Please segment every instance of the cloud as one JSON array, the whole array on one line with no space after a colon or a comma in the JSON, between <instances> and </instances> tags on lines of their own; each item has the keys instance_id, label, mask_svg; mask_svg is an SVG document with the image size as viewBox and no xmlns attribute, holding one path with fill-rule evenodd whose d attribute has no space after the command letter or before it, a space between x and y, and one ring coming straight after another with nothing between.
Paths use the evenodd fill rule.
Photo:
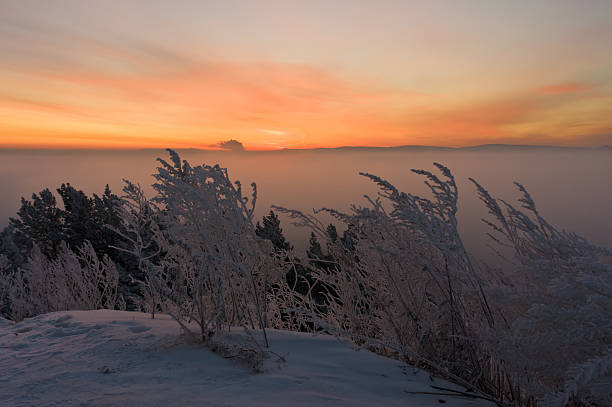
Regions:
<instances>
[{"instance_id":1,"label":"cloud","mask_svg":"<svg viewBox=\"0 0 612 407\"><path fill-rule=\"evenodd\" d=\"M16 59L22 63L17 70L0 62L0 134L18 134L11 145L97 145L245 150L238 138L252 149L331 147L340 145L403 145L403 144L452 145L453 146L518 140L525 135L544 134L542 144L575 138L577 143L597 143L598 137L605 139L604 129L610 128L609 93L585 92L594 87L580 81L526 87L502 98L413 92L371 79L342 75L335 71L305 64L198 60L180 56L182 54L135 41L122 43L81 39L79 37L69 39L80 49L95 50L96 58L84 58L87 63L78 64L69 59L75 54L57 56L62 69L51 69L38 61ZM588 138L588 134L604 135Z\"/></svg>"},{"instance_id":2,"label":"cloud","mask_svg":"<svg viewBox=\"0 0 612 407\"><path fill-rule=\"evenodd\" d=\"M600 132L592 134L585 134L580 136L580 139L584 141L584 144L596 146L612 146L612 128L604 129Z\"/></svg>"},{"instance_id":3,"label":"cloud","mask_svg":"<svg viewBox=\"0 0 612 407\"><path fill-rule=\"evenodd\" d=\"M226 150L235 151L245 151L245 149L242 143L236 140L232 139L231 140L223 141L222 141L213 146L219 148Z\"/></svg>"},{"instance_id":4,"label":"cloud","mask_svg":"<svg viewBox=\"0 0 612 407\"><path fill-rule=\"evenodd\" d=\"M535 89L537 93L550 94L560 94L577 93L587 91L592 87L590 85L582 83L559 83L561 84L556 84L544 86Z\"/></svg>"},{"instance_id":5,"label":"cloud","mask_svg":"<svg viewBox=\"0 0 612 407\"><path fill-rule=\"evenodd\" d=\"M269 134L275 136L283 136L287 134L287 132L286 131L270 129L260 129L261 132L267 134Z\"/></svg>"},{"instance_id":6,"label":"cloud","mask_svg":"<svg viewBox=\"0 0 612 407\"><path fill-rule=\"evenodd\" d=\"M0 16L0 49L6 58L0 66L9 66L22 71L34 70L40 73L45 72L71 75L91 73L109 75L115 74L166 75L174 74L197 68L202 62L181 52L150 41L140 40L117 34L108 34L104 36L97 36L55 25L44 23L35 24L22 21L4 20Z\"/></svg>"}]
</instances>

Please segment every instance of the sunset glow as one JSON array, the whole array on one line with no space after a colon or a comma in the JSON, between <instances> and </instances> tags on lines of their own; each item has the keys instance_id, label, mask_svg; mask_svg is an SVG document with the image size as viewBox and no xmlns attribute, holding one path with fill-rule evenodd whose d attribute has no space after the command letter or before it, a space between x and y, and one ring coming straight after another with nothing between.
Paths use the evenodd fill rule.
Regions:
<instances>
[{"instance_id":1,"label":"sunset glow","mask_svg":"<svg viewBox=\"0 0 612 407\"><path fill-rule=\"evenodd\" d=\"M588 7L573 1L513 2L427 2L384 2L356 7L354 2L225 2L218 4L196 1L143 1L115 2L6 0L0 6L0 148L213 148L220 140L239 139L247 149L264 149L360 146L433 145L456 146L496 143L598 146L612 143L612 28L612 8L608 1L591 1Z\"/></svg>"}]
</instances>

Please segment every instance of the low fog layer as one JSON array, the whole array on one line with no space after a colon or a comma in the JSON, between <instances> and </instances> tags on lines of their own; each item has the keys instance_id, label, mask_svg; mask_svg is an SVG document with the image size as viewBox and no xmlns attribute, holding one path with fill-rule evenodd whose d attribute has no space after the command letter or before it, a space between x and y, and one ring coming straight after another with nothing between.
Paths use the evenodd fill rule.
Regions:
<instances>
[{"instance_id":1,"label":"low fog layer","mask_svg":"<svg viewBox=\"0 0 612 407\"><path fill-rule=\"evenodd\" d=\"M608 149L595 150L530 148L491 148L475 150L347 150L252 152L232 152L185 150L181 156L193 163L219 164L229 169L230 177L246 185L256 181L259 193L256 215L259 220L273 204L306 211L324 206L346 211L351 203L364 204L363 194L375 195L378 191L372 182L359 175L359 171L372 173L388 180L401 190L429 196L420 176L411 173L409 169L433 169L433 162L441 162L452 170L459 186L460 228L467 246L475 253L491 260L491 252L483 246L486 227L479 221L487 212L477 198L475 188L466 178L473 177L495 196L514 202L519 196L513 181L521 182L532 195L541 213L554 224L580 234L595 244L612 246L612 215L609 210L612 194L607 177L612 173L612 151ZM167 156L163 150L121 151L18 151L2 150L0 154L0 188L4 198L0 203L0 227L6 226L19 207L20 196L29 197L47 187L53 191L66 181L89 194L102 193L107 182L113 192L121 195L122 177L138 182L150 193L156 164L153 158ZM280 217L287 239L300 250L306 247L309 231L292 227L286 218Z\"/></svg>"},{"instance_id":2,"label":"low fog layer","mask_svg":"<svg viewBox=\"0 0 612 407\"><path fill-rule=\"evenodd\" d=\"M271 353L272 328L288 331L334 334L373 351L448 378L476 394L459 393L504 404L531 405L530 399L561 407L577 401L610 406L611 324L608 311L612 305L611 249L594 246L574 233L563 229L566 220L581 221L578 214L607 225L606 217L594 215L599 199L598 174L608 174L604 149L579 158L585 151L497 148L466 151L378 151L360 149L339 151L256 153L235 152L217 156L223 166L239 168L232 181L223 167L196 163L212 153L170 151L155 170L154 196L148 199L140 187L127 180L121 202L106 188L103 196L91 198L64 183L58 191L67 209L59 210L47 188L32 205L25 199L13 229L4 231L0 259L0 313L20 326L33 317L56 311L105 309L149 312L152 319L161 313L169 315L182 329L188 342L198 342L227 358L238 358L258 373ZM275 202L274 210L312 229L306 256L295 256L279 228L279 219L272 213L255 226L256 219ZM134 168L146 154L72 153L55 156L56 163L68 164L88 158L88 163L127 171L126 158ZM475 262L487 244L477 224L486 207L491 236L514 262L516 267L504 267L493 259L493 270ZM322 209L342 225L338 230L328 221L297 210L307 206L336 206L339 210ZM255 214L256 185L247 178L259 174L270 195ZM514 194L502 187L505 176L530 175L531 181L516 184ZM365 206L352 205L347 214L342 213L359 192L374 195L373 187L379 187L379 197L366 197ZM244 328L246 341L235 344L225 335L234 325ZM344 171L353 164L367 166L355 181ZM534 203L542 197L528 193L539 188L548 193L548 208ZM470 201L466 177L484 209ZM437 156L433 165L422 162L429 154ZM17 345L16 360L24 358L21 345ZM467 191L460 207L458 189ZM576 165L585 172L572 179ZM82 168L72 168L72 173L92 173ZM63 325L49 336L63 335ZM477 168L486 175L471 178ZM449 168L457 158L455 176Z\"/></svg>"}]
</instances>

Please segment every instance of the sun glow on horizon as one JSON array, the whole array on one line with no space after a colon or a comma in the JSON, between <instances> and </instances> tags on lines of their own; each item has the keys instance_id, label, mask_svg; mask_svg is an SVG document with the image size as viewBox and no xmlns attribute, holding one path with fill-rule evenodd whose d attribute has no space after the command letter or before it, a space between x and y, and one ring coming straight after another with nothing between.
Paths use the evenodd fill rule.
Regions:
<instances>
[{"instance_id":1,"label":"sun glow on horizon","mask_svg":"<svg viewBox=\"0 0 612 407\"><path fill-rule=\"evenodd\" d=\"M612 56L603 38L612 36L608 18L612 18L612 7L597 3L588 11L569 2L551 2L535 7L489 5L476 9L470 3L447 10L438 7L387 2L358 9L343 0L329 10L317 1L307 5L272 3L257 7L224 5L215 10L200 2L186 2L184 9L173 9L168 1L130 2L111 10L70 0L57 7L41 1L5 1L0 6L0 51L5 56L0 63L0 148L210 148L222 140L237 139L249 150L351 146L390 146L407 145L458 146L493 143L581 145L612 144ZM486 35L497 18L497 37ZM98 24L99 13L104 15L110 25ZM166 25L158 32L152 28L162 19ZM584 14L581 24L571 17L576 13ZM365 21L366 37L356 28ZM33 3L40 7L39 13L31 14ZM268 25L271 20L277 21L277 30Z\"/></svg>"}]
</instances>

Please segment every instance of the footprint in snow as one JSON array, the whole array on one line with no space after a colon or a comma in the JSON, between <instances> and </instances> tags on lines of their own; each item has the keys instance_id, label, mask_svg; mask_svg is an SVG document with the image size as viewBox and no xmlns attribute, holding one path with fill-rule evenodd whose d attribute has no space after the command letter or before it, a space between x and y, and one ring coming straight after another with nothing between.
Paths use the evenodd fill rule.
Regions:
<instances>
[{"instance_id":1,"label":"footprint in snow","mask_svg":"<svg viewBox=\"0 0 612 407\"><path fill-rule=\"evenodd\" d=\"M151 329L151 327L140 325L142 326L133 326L129 328L128 328L131 332L136 333L146 332L147 331Z\"/></svg>"}]
</instances>

